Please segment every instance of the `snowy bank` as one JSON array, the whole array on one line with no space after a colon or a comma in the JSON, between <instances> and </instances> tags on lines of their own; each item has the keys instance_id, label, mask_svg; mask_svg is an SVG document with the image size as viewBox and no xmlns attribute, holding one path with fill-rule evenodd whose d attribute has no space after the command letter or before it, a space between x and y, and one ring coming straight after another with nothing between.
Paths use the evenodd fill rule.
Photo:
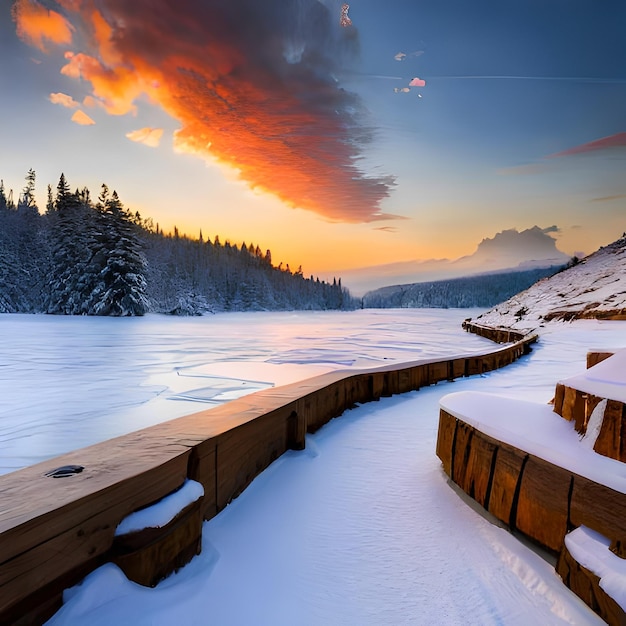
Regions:
<instances>
[{"instance_id":1,"label":"snowy bank","mask_svg":"<svg viewBox=\"0 0 626 626\"><path fill-rule=\"evenodd\" d=\"M542 280L487 312L476 317L473 321L488 327L515 329L524 332L531 332L554 320L593 319L626 319L626 235L614 242L600 249L573 266L548 278Z\"/></svg>"}]
</instances>

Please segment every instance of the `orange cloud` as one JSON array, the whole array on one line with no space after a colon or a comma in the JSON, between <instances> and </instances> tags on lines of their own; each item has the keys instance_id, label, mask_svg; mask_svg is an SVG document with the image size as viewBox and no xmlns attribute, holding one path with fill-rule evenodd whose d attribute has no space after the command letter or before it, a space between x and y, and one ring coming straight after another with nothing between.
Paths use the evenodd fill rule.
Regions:
<instances>
[{"instance_id":1,"label":"orange cloud","mask_svg":"<svg viewBox=\"0 0 626 626\"><path fill-rule=\"evenodd\" d=\"M72 116L71 120L77 124L85 126L90 125L94 125L95 121L85 113L81 110L77 110Z\"/></svg>"},{"instance_id":2,"label":"orange cloud","mask_svg":"<svg viewBox=\"0 0 626 626\"><path fill-rule=\"evenodd\" d=\"M626 132L621 132L573 147L561 152L550 155L545 158L555 158L597 151L614 148L626 147Z\"/></svg>"},{"instance_id":3,"label":"orange cloud","mask_svg":"<svg viewBox=\"0 0 626 626\"><path fill-rule=\"evenodd\" d=\"M61 70L62 74L75 78L83 78L91 82L94 96L98 99L105 110L112 115L123 115L129 113L136 113L135 101L143 91L140 78L129 67L117 66L112 68L104 66L98 59L82 53L76 54L68 52L64 55L68 62Z\"/></svg>"},{"instance_id":4,"label":"orange cloud","mask_svg":"<svg viewBox=\"0 0 626 626\"><path fill-rule=\"evenodd\" d=\"M164 0L99 0L96 7L94 0L62 0L80 36L89 41L89 48L78 54L67 53L63 74L90 83L93 96L112 115L134 114L139 97L148 97L182 124L175 137L176 149L216 160L233 168L251 187L274 194L291 206L310 210L335 221L366 222L394 217L380 213L380 202L389 195L393 182L391 178L369 176L358 167L359 159L367 149L374 135L358 97L342 89L336 80L342 59L355 53L357 32L355 28L342 28L332 12L319 0L234 0L222 3L207 3L200 0L182 0L177 4ZM302 53L294 56L290 51L296 48Z\"/></svg>"},{"instance_id":5,"label":"orange cloud","mask_svg":"<svg viewBox=\"0 0 626 626\"><path fill-rule=\"evenodd\" d=\"M132 141L140 143L150 147L158 147L163 133L163 129L147 127L126 133L126 137Z\"/></svg>"},{"instance_id":6,"label":"orange cloud","mask_svg":"<svg viewBox=\"0 0 626 626\"><path fill-rule=\"evenodd\" d=\"M49 99L53 104L57 104L70 109L79 107L79 103L70 96L66 94L62 93L52 93L49 95Z\"/></svg>"},{"instance_id":7,"label":"orange cloud","mask_svg":"<svg viewBox=\"0 0 626 626\"><path fill-rule=\"evenodd\" d=\"M12 7L12 17L16 24L17 35L24 41L36 47L46 53L45 40L56 44L71 44L73 27L61 14L55 11L48 9L35 0L17 0Z\"/></svg>"}]
</instances>

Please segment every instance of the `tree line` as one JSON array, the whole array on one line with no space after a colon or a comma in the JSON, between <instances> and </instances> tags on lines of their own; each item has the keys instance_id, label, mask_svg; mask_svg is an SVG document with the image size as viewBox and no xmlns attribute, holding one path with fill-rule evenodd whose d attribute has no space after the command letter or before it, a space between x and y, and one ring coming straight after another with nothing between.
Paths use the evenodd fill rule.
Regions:
<instances>
[{"instance_id":1,"label":"tree line","mask_svg":"<svg viewBox=\"0 0 626 626\"><path fill-rule=\"evenodd\" d=\"M204 238L202 232L196 240L180 234L176 228L170 235L124 206L117 194L104 183L95 201L86 187L73 191L62 173L55 190L48 184L46 208L41 213L35 199L36 173L31 169L26 176L25 185L16 202L0 180L0 313L24 312L72 315L98 315L119 316L142 315L148 312L189 315L220 311L356 309L357 303L336 279L329 283L312 277L305 278L300 267L294 273L289 267L272 264L271 252L251 243L238 245Z\"/></svg>"},{"instance_id":2,"label":"tree line","mask_svg":"<svg viewBox=\"0 0 626 626\"><path fill-rule=\"evenodd\" d=\"M366 293L363 297L363 306L369 308L488 308L505 301L514 295L529 288L532 284L561 270L563 266L477 275L451 279L385 287Z\"/></svg>"}]
</instances>

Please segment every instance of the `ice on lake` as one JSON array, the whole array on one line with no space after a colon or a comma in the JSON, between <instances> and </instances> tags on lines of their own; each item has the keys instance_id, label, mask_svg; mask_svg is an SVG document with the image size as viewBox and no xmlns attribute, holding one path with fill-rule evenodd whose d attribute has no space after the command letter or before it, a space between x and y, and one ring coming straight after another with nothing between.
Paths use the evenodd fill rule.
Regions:
<instances>
[{"instance_id":1,"label":"ice on lake","mask_svg":"<svg viewBox=\"0 0 626 626\"><path fill-rule=\"evenodd\" d=\"M140 318L109 318L32 315L0 315L0 473L5 473L72 450L219 404L267 387L286 384L332 370L363 368L487 349L492 343L459 330L463 319L479 311L398 309L342 312L229 313L189 318L152 315Z\"/></svg>"}]
</instances>

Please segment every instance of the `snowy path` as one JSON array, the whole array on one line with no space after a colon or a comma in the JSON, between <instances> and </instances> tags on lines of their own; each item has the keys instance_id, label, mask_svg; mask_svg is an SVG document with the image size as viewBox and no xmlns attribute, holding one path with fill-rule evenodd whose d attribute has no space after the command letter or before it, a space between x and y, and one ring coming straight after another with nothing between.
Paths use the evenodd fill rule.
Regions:
<instances>
[{"instance_id":1,"label":"snowy path","mask_svg":"<svg viewBox=\"0 0 626 626\"><path fill-rule=\"evenodd\" d=\"M238 499L205 526L203 555L153 590L132 585L112 566L104 566L67 595L71 599L49 624L60 625L131 623L135 626L182 624L258 625L387 624L593 624L601 621L562 585L551 566L505 531L493 525L472 510L448 484L434 453L440 396L455 390L480 389L546 402L551 398L556 380L581 371L587 349L626 346L626 323L580 322L570 326L556 326L529 358L489 375L439 385L366 405L347 413L308 438L306 451L287 453L260 475Z\"/></svg>"}]
</instances>

